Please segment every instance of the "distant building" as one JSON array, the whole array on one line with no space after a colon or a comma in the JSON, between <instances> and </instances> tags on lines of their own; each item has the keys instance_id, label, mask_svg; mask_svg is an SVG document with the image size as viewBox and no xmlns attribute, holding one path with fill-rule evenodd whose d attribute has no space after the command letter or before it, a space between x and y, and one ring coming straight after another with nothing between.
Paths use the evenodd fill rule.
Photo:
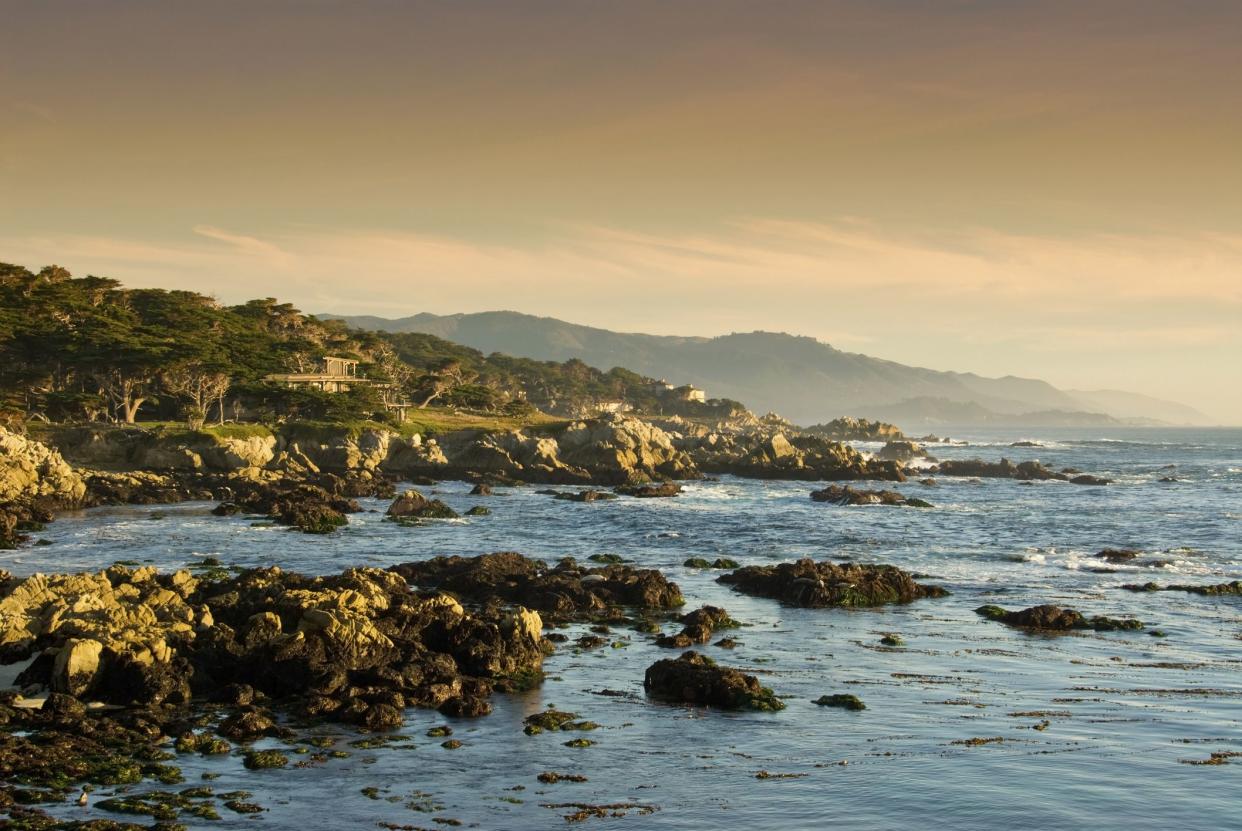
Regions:
<instances>
[{"instance_id":1,"label":"distant building","mask_svg":"<svg viewBox=\"0 0 1242 831\"><path fill-rule=\"evenodd\" d=\"M599 413L621 413L628 412L634 409L630 403L622 400L613 400L609 401L601 401L595 402L594 409Z\"/></svg>"},{"instance_id":2,"label":"distant building","mask_svg":"<svg viewBox=\"0 0 1242 831\"><path fill-rule=\"evenodd\" d=\"M690 384L675 388L673 391L681 400L702 403L706 401L706 395L705 391Z\"/></svg>"},{"instance_id":3,"label":"distant building","mask_svg":"<svg viewBox=\"0 0 1242 831\"><path fill-rule=\"evenodd\" d=\"M293 388L302 387L309 387L332 393L348 392L355 384L372 384L368 379L358 377L357 372L359 361L335 356L326 356L320 359L320 366L317 372L305 373L278 373L265 376L264 380Z\"/></svg>"},{"instance_id":4,"label":"distant building","mask_svg":"<svg viewBox=\"0 0 1242 831\"><path fill-rule=\"evenodd\" d=\"M396 414L398 420L404 421L407 411L412 406L394 385L374 381L358 374L359 360L334 356L325 356L320 359L319 371L306 373L278 373L265 376L265 381L293 388L312 388L335 394L347 392L356 386L368 386L378 390L388 411Z\"/></svg>"}]
</instances>

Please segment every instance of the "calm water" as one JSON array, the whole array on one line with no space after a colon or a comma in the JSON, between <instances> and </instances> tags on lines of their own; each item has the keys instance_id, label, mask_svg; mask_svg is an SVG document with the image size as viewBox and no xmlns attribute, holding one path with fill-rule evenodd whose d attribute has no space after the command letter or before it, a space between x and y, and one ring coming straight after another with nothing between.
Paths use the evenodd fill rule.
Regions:
<instances>
[{"instance_id":1,"label":"calm water","mask_svg":"<svg viewBox=\"0 0 1242 831\"><path fill-rule=\"evenodd\" d=\"M173 568L208 555L241 565L271 564L312 572L507 549L545 558L613 553L664 571L681 585L689 606L720 604L745 623L734 651L704 646L706 654L757 675L787 701L777 714L735 714L649 702L642 696L643 671L655 659L676 655L625 629L613 633L626 646L581 652L565 645L544 665L550 678L539 691L497 698L493 716L451 723L464 746L451 752L423 733L446 719L433 712L409 711L405 746L354 752L319 768L247 772L236 757L209 761L183 759L189 785L204 771L219 773L216 791L244 788L270 810L254 819L226 816L201 827L444 827L438 817L489 830L563 827L561 803L623 803L654 807L654 813L586 820L586 827L812 829L837 828L1242 828L1242 759L1221 767L1182 764L1215 751L1242 750L1242 600L1175 593L1137 594L1117 589L1124 582L1212 583L1242 578L1242 430L1111 429L962 435L972 446L931 448L940 457L1034 459L1115 478L1110 487L941 478L936 488L908 482L899 489L935 503L934 510L821 505L808 500L809 484L735 480L690 484L681 498L578 504L536 495L533 488L499 489L493 498L469 497L464 483L447 483L435 490L458 510L486 503L493 515L408 529L381 522L381 513L357 514L345 531L324 539L209 516L210 504L96 510L57 521L44 535L54 546L4 553L0 566L16 572L97 568L123 558ZM736 594L681 563L690 556L728 556L750 565L806 556L898 564L950 589L952 597L875 611L799 610ZM1049 601L1096 614L1132 614L1168 633L1162 640L1141 632L1035 637L980 619L971 610L985 602L1018 609ZM603 724L590 748L572 750L561 743L580 734L523 735L522 718L552 704ZM1165 564L1116 566L1116 573L1097 573L1096 550L1130 546ZM814 706L811 700L834 691L858 694L869 708L860 714ZM539 784L542 770L585 774L587 783ZM878 645L887 631L905 638L901 650ZM1045 448L1009 448L1017 439L1038 439ZM1005 740L976 746L954 742L996 736ZM332 727L343 749L357 735ZM755 778L763 770L796 778Z\"/></svg>"}]
</instances>

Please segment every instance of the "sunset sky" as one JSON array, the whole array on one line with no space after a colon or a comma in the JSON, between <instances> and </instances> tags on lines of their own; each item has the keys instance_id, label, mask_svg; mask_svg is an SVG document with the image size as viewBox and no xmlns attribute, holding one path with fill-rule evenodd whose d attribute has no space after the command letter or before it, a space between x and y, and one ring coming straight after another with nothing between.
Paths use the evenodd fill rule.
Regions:
<instances>
[{"instance_id":1,"label":"sunset sky","mask_svg":"<svg viewBox=\"0 0 1242 831\"><path fill-rule=\"evenodd\" d=\"M1242 8L1238 2L903 2L746 2L395 2L0 2L0 260L112 276L130 285L193 288L232 302L270 294L312 311L386 315L511 309L620 330L705 335L763 328L812 335L846 349L934 368L1041 377L1064 387L1126 389L1183 401L1229 423L1242 423Z\"/></svg>"}]
</instances>

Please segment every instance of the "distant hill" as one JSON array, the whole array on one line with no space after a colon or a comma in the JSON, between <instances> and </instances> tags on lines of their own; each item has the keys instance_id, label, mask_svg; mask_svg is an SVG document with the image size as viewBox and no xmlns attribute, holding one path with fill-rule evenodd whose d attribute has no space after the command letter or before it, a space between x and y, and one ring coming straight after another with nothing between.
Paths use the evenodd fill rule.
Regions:
<instances>
[{"instance_id":1,"label":"distant hill","mask_svg":"<svg viewBox=\"0 0 1242 831\"><path fill-rule=\"evenodd\" d=\"M427 333L490 353L499 352L543 360L564 361L574 357L602 370L620 366L648 376L704 387L709 395L739 400L756 412L777 411L796 423L809 424L845 415L885 419L913 428L941 423L1036 425L1127 422L1205 424L1210 419L1188 406L1128 393L1063 391L1041 380L1009 376L998 378L920 368L840 350L811 338L771 332L738 333L712 338L622 333L508 311L440 316L426 313L394 320L375 317L335 317L357 328L386 331Z\"/></svg>"}]
</instances>

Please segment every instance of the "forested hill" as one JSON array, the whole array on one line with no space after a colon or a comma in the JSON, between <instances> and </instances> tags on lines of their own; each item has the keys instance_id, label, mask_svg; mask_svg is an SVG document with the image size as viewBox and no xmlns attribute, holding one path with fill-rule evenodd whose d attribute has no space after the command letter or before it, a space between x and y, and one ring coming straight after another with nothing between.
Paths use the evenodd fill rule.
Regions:
<instances>
[{"instance_id":1,"label":"forested hill","mask_svg":"<svg viewBox=\"0 0 1242 831\"><path fill-rule=\"evenodd\" d=\"M216 419L261 420L292 418L337 420L386 417L386 401L401 400L417 407L432 404L489 412L519 413L533 408L573 416L607 402L620 403L653 414L698 407L705 416L742 409L734 402L675 402L653 380L623 369L602 371L577 360L547 361L491 355L426 334L392 334L348 329L342 322L316 319L270 297L228 307L196 292L125 288L113 279L91 276L77 278L55 265L36 272L0 262L0 414L4 420L47 419L55 421ZM361 361L358 374L376 383L356 385L348 394L332 394L263 382L268 374L313 372L327 354Z\"/></svg>"}]
</instances>

